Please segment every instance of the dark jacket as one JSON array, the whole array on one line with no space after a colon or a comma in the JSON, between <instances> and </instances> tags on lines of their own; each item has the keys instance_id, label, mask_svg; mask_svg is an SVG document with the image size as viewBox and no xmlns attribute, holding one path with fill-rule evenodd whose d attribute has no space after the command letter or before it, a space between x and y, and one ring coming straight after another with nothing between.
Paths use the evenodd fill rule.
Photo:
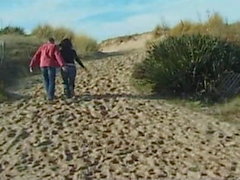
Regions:
<instances>
[{"instance_id":1,"label":"dark jacket","mask_svg":"<svg viewBox=\"0 0 240 180\"><path fill-rule=\"evenodd\" d=\"M81 61L80 60L78 56L77 55L76 51L74 49L68 48L62 48L60 51L61 55L63 58L66 65L71 64L75 64L75 61L77 61L80 66L84 68L85 68L85 67Z\"/></svg>"}]
</instances>

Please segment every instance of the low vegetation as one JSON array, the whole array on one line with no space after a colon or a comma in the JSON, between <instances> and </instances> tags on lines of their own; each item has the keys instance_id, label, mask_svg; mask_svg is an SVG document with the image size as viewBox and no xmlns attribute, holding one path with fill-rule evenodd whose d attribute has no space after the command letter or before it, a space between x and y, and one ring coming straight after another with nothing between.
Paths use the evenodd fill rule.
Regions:
<instances>
[{"instance_id":1,"label":"low vegetation","mask_svg":"<svg viewBox=\"0 0 240 180\"><path fill-rule=\"evenodd\" d=\"M4 101L5 99L6 101L6 94L4 88L3 83L4 82L0 81L0 102Z\"/></svg>"},{"instance_id":2,"label":"low vegetation","mask_svg":"<svg viewBox=\"0 0 240 180\"><path fill-rule=\"evenodd\" d=\"M74 44L74 48L78 51L77 52L82 55L87 55L93 52L96 52L98 48L97 41L92 38L86 35L78 34L75 33L71 30L67 28L63 27L53 27L49 25L39 25L32 31L32 35L42 39L47 39L50 37L54 37L58 43L59 42L65 38L71 38Z\"/></svg>"},{"instance_id":3,"label":"low vegetation","mask_svg":"<svg viewBox=\"0 0 240 180\"><path fill-rule=\"evenodd\" d=\"M12 84L15 80L28 74L28 65L31 58L34 53L38 47L43 41L35 37L31 36L11 34L10 35L8 34L9 35L4 35L0 36L0 40L5 42L5 46L4 55L2 62L0 65L0 80L6 85Z\"/></svg>"},{"instance_id":4,"label":"low vegetation","mask_svg":"<svg viewBox=\"0 0 240 180\"><path fill-rule=\"evenodd\" d=\"M8 34L9 36L9 34L18 35L25 35L25 33L24 29L20 27L11 26L7 26L5 27L0 29L0 35L4 35Z\"/></svg>"},{"instance_id":5,"label":"low vegetation","mask_svg":"<svg viewBox=\"0 0 240 180\"><path fill-rule=\"evenodd\" d=\"M60 41L65 38L69 38L72 39L74 35L73 31L72 31L69 29L63 27L55 28L49 25L40 25L33 29L32 34L33 35L41 39L48 39L49 37L53 37L58 41Z\"/></svg>"},{"instance_id":6,"label":"low vegetation","mask_svg":"<svg viewBox=\"0 0 240 180\"><path fill-rule=\"evenodd\" d=\"M170 37L164 41L160 41L159 43L152 46L145 61L142 62L136 69L134 76L139 79L148 81L154 84L154 90L158 92L165 92L175 94L189 94L201 97L211 94L214 95L216 87L219 82L222 78L224 72L238 72L240 69L240 47L231 43L226 42L214 37L203 35L185 35L178 37Z\"/></svg>"},{"instance_id":7,"label":"low vegetation","mask_svg":"<svg viewBox=\"0 0 240 180\"><path fill-rule=\"evenodd\" d=\"M224 21L222 17L218 13L214 13L206 22L196 22L182 21L170 29L166 24L157 26L153 31L154 39L147 44L148 51L148 55L145 61L136 66L136 70L133 74L134 78L141 79L141 84L152 84L154 91L158 92L163 90L178 94L194 94L200 96L205 96L206 94L213 93L214 89L221 78L223 72L235 72L239 71L240 57L239 53L240 37L240 28L239 23L230 24Z\"/></svg>"},{"instance_id":8,"label":"low vegetation","mask_svg":"<svg viewBox=\"0 0 240 180\"><path fill-rule=\"evenodd\" d=\"M86 35L79 35L74 37L73 42L75 48L80 55L88 55L92 53L97 51L98 50L98 46L96 40L95 40L90 37Z\"/></svg>"},{"instance_id":9,"label":"low vegetation","mask_svg":"<svg viewBox=\"0 0 240 180\"><path fill-rule=\"evenodd\" d=\"M205 112L225 121L232 122L239 122L240 100L238 96L230 99L224 99L224 102L215 101L222 95L218 93L216 88L223 75L224 72L235 72L239 73L240 67L240 22L230 24L223 19L218 13L215 13L204 22L197 22L183 21L171 28L165 25L160 25L155 28L153 32L153 40L147 43L148 55L144 62L136 65L133 77L135 78L134 85L142 91L150 91L165 94L167 94L170 102Z\"/></svg>"},{"instance_id":10,"label":"low vegetation","mask_svg":"<svg viewBox=\"0 0 240 180\"><path fill-rule=\"evenodd\" d=\"M169 36L180 36L186 34L190 35L197 34L208 35L221 38L222 39L236 43L240 43L240 24L239 22L231 23L231 24L226 21L220 14L216 13L215 13L211 15L210 15L208 19L204 22L195 22L183 20L178 23L178 24L171 28L169 27L165 24L156 26L156 27L153 31L154 39L156 39L162 36L162 35Z\"/></svg>"}]
</instances>

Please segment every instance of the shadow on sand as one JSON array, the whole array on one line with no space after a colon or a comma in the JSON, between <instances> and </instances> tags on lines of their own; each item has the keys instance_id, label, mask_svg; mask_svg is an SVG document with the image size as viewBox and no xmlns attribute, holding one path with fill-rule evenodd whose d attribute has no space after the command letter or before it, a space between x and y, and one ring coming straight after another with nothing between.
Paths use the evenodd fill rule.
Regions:
<instances>
[{"instance_id":1,"label":"shadow on sand","mask_svg":"<svg viewBox=\"0 0 240 180\"><path fill-rule=\"evenodd\" d=\"M83 59L87 61L90 60L99 60L110 57L113 57L126 55L131 53L134 51L130 50L132 51L124 51L108 52L103 52L99 51L91 54L89 55L84 56Z\"/></svg>"},{"instance_id":2,"label":"shadow on sand","mask_svg":"<svg viewBox=\"0 0 240 180\"><path fill-rule=\"evenodd\" d=\"M152 100L156 100L164 98L159 95L143 95L123 93L114 93L98 94L91 94L87 93L82 95L77 96L76 95L74 99L78 100L89 101L94 100L111 99L117 99L122 98L135 99Z\"/></svg>"}]
</instances>

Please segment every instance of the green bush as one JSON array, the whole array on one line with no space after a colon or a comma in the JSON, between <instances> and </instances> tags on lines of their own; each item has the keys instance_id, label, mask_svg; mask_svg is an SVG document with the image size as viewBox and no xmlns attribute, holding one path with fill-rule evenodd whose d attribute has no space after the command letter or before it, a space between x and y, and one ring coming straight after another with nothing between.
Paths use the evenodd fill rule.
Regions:
<instances>
[{"instance_id":1,"label":"green bush","mask_svg":"<svg viewBox=\"0 0 240 180\"><path fill-rule=\"evenodd\" d=\"M4 101L5 99L6 101L7 96L6 98L6 93L4 89L3 83L4 82L0 81L0 102Z\"/></svg>"},{"instance_id":2,"label":"green bush","mask_svg":"<svg viewBox=\"0 0 240 180\"><path fill-rule=\"evenodd\" d=\"M133 74L133 77L142 81L143 80L154 84L154 90L158 92L164 91L170 93L183 94L181 93L193 94L203 96L213 92L222 77L224 72L236 72L240 71L240 47L217 38L205 35L184 35L177 37L170 37L165 40L152 45L148 52L147 58L142 63L137 65Z\"/></svg>"},{"instance_id":3,"label":"green bush","mask_svg":"<svg viewBox=\"0 0 240 180\"><path fill-rule=\"evenodd\" d=\"M7 26L1 29L0 30L0 35L9 34L24 35L25 35L24 29L20 27L11 26Z\"/></svg>"}]
</instances>

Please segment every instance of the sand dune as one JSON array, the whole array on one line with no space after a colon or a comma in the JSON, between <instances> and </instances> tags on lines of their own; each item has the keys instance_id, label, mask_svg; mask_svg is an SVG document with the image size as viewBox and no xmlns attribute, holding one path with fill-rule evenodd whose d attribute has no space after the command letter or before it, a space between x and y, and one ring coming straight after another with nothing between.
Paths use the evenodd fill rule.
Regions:
<instances>
[{"instance_id":1,"label":"sand dune","mask_svg":"<svg viewBox=\"0 0 240 180\"><path fill-rule=\"evenodd\" d=\"M145 33L136 35L119 37L111 39L105 41L100 44L100 50L103 52L108 53L113 52L126 51L140 49L144 49L146 45L146 42L152 39L153 37L151 36L153 36L151 32L147 32L149 33Z\"/></svg>"},{"instance_id":2,"label":"sand dune","mask_svg":"<svg viewBox=\"0 0 240 180\"><path fill-rule=\"evenodd\" d=\"M57 100L52 105L43 100L43 90L41 82L31 82L30 86L18 92L27 98L12 102L0 104L0 180L65 180L96 179L182 179L186 180L203 179L213 179L220 180L240 178L240 129L203 114L194 112L188 109L169 104L164 100L141 95L130 85L129 80L133 66L137 62L141 61L144 57L144 52L135 52L127 55L111 57L86 63L92 75L80 70L78 72L76 92L77 97L72 100L66 100L62 98L62 91L61 80L57 78Z\"/></svg>"}]
</instances>

